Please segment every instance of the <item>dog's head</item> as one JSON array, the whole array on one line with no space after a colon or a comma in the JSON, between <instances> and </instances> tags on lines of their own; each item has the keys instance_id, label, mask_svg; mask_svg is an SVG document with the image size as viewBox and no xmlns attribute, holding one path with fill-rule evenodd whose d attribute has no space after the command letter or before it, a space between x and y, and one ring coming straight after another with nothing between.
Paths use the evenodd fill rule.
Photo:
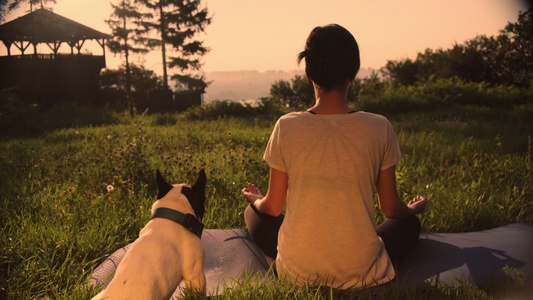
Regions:
<instances>
[{"instance_id":1,"label":"dog's head","mask_svg":"<svg viewBox=\"0 0 533 300\"><path fill-rule=\"evenodd\" d=\"M205 172L202 168L198 174L197 180L193 185L189 186L185 185L181 185L181 189L181 193L186 196L195 214L196 218L201 221L205 212L205 204L206 196L205 198L206 176ZM166 195L174 188L180 186L179 184L175 186L168 183L166 181L162 176L158 169L156 173L156 177L158 188L158 194L157 199L161 199Z\"/></svg>"}]
</instances>

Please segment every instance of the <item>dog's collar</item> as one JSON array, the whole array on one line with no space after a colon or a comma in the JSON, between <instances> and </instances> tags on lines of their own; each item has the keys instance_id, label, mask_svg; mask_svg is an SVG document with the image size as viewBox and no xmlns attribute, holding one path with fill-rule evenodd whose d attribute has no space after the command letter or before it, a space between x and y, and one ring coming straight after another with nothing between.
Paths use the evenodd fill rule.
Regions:
<instances>
[{"instance_id":1,"label":"dog's collar","mask_svg":"<svg viewBox=\"0 0 533 300\"><path fill-rule=\"evenodd\" d=\"M152 214L151 219L156 218L164 218L175 222L183 226L196 235L201 239L202 231L204 226L194 215L190 214L184 214L175 210L167 208L161 207L155 209L154 213Z\"/></svg>"}]
</instances>

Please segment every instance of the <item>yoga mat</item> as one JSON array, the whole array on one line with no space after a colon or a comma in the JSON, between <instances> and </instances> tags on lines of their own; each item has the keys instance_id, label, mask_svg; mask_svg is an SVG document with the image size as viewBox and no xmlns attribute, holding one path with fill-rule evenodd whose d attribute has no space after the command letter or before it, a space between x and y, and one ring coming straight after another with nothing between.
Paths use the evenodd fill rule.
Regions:
<instances>
[{"instance_id":1,"label":"yoga mat","mask_svg":"<svg viewBox=\"0 0 533 300\"><path fill-rule=\"evenodd\" d=\"M476 232L454 233L422 233L414 250L398 267L396 281L403 285L425 288L433 285L437 279L442 283L453 286L459 282L467 280L474 284L481 284L493 279L497 280L506 277L504 267L510 267L525 274L529 278L533 278L533 227L526 224L512 224L492 229ZM269 264L246 230L240 229L221 230L217 229L205 229L202 235L202 241L206 254L204 267L207 283L207 296L220 295L225 287L231 288L248 274L257 274L267 276ZM94 270L89 285L101 285L105 288L112 278L116 268L131 245L131 243L113 253ZM173 297L181 297L184 281L175 291Z\"/></svg>"}]
</instances>

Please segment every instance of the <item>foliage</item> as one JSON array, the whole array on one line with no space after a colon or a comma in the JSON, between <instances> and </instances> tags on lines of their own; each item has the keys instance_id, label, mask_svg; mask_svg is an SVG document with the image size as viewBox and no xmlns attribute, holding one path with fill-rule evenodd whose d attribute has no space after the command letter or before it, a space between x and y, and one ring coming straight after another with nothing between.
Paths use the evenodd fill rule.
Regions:
<instances>
[{"instance_id":1,"label":"foliage","mask_svg":"<svg viewBox=\"0 0 533 300\"><path fill-rule=\"evenodd\" d=\"M146 37L146 45L152 48L160 48L162 52L163 73L163 84L165 89L168 89L167 76L167 68L176 68L182 73L173 75L172 79L176 80L176 88L179 90L197 90L204 91L207 85L203 76L186 73L186 71L198 71L201 67L200 57L207 53L209 49L203 46L203 42L197 40L193 40L194 36L204 31L206 26L210 24L211 20L208 16L208 12L207 8L201 6L201 0L136 0L136 2L149 11L140 22L149 32L155 31L159 34L159 38ZM171 55L167 51L167 45L171 46L175 53Z\"/></svg>"},{"instance_id":2,"label":"foliage","mask_svg":"<svg viewBox=\"0 0 533 300\"><path fill-rule=\"evenodd\" d=\"M183 113L185 117L190 120L216 120L225 117L248 118L255 117L259 117L267 119L277 119L286 112L279 106L275 104L267 98L265 98L257 105L245 104L229 101L217 101L207 104L190 108Z\"/></svg>"},{"instance_id":3,"label":"foliage","mask_svg":"<svg viewBox=\"0 0 533 300\"><path fill-rule=\"evenodd\" d=\"M313 86L307 78L306 76L300 75L296 75L290 82L283 80L279 80L272 84L270 91L270 98L276 102L283 106L294 108L309 107L313 105L315 100Z\"/></svg>"},{"instance_id":4,"label":"foliage","mask_svg":"<svg viewBox=\"0 0 533 300\"><path fill-rule=\"evenodd\" d=\"M284 107L300 109L312 107L315 103L314 86L305 76L299 75L295 75L291 82L283 80L276 81L271 86L268 101ZM356 78L350 86L348 93L348 99L353 102L357 102L361 97L367 97L374 98L378 96L385 90L386 84L379 77L377 72L373 72L370 76L363 79Z\"/></svg>"},{"instance_id":5,"label":"foliage","mask_svg":"<svg viewBox=\"0 0 533 300\"><path fill-rule=\"evenodd\" d=\"M137 45L142 45L143 40L140 36L145 32L144 28L139 27L139 19L142 19L144 15L140 13L132 3L132 0L120 0L120 5L111 4L113 10L110 19L106 20L106 22L112 30L112 39L107 42L107 45L111 52L117 54L125 53L125 62L128 63L128 59L129 53L145 53L149 50L143 47L134 47Z\"/></svg>"},{"instance_id":6,"label":"foliage","mask_svg":"<svg viewBox=\"0 0 533 300\"><path fill-rule=\"evenodd\" d=\"M135 111L141 102L143 102L147 94L163 90L162 78L156 75L153 71L145 69L144 66L130 65L130 83L131 91L128 98L127 87L126 66L122 66L118 69L105 69L100 76L100 84L103 103L105 103L108 108L121 111L127 108L130 112Z\"/></svg>"},{"instance_id":7,"label":"foliage","mask_svg":"<svg viewBox=\"0 0 533 300\"><path fill-rule=\"evenodd\" d=\"M385 82L382 81L377 72L373 72L370 76L365 78L361 80L356 80L354 85L353 83L351 88L355 88L358 90L357 97L352 100L356 100L359 98L365 97L369 97L374 98L379 96L385 90L386 86Z\"/></svg>"},{"instance_id":8,"label":"foliage","mask_svg":"<svg viewBox=\"0 0 533 300\"><path fill-rule=\"evenodd\" d=\"M533 8L525 12L521 12L516 23L510 23L495 37L478 36L462 44L456 44L450 49L444 50L440 49L436 50L426 49L423 53L419 53L414 61L408 58L400 61L388 61L382 72L397 85L412 85L419 81L425 81L431 77L444 78L458 77L465 81L478 82L486 82L499 85L512 85L520 87L527 87L531 85L533 64Z\"/></svg>"},{"instance_id":9,"label":"foliage","mask_svg":"<svg viewBox=\"0 0 533 300\"><path fill-rule=\"evenodd\" d=\"M156 75L154 71L145 69L143 65L130 65L131 79L131 87L132 91L147 91L157 89L162 89L162 78ZM125 66L122 66L118 69L105 69L100 76L100 85L102 89L113 89L121 91L125 91L127 87L125 73Z\"/></svg>"},{"instance_id":10,"label":"foliage","mask_svg":"<svg viewBox=\"0 0 533 300\"><path fill-rule=\"evenodd\" d=\"M514 77L518 78L517 82L527 82L529 80L533 80L531 73L533 69L533 8L530 8L528 11L520 13L518 19L517 23L509 23L504 29L503 33L508 36L511 42L513 54L513 67L516 67Z\"/></svg>"},{"instance_id":11,"label":"foliage","mask_svg":"<svg viewBox=\"0 0 533 300\"><path fill-rule=\"evenodd\" d=\"M457 77L445 79L438 79L433 75L425 82L418 82L413 85L393 87L384 85L382 90L374 94L366 95L363 92L358 99L353 99L356 107L360 110L371 111L386 114L391 114L409 112L434 111L456 105L471 105L498 108L503 109L516 107L530 102L533 95L533 89L521 89L511 86L494 86L484 83L466 82Z\"/></svg>"},{"instance_id":12,"label":"foliage","mask_svg":"<svg viewBox=\"0 0 533 300\"><path fill-rule=\"evenodd\" d=\"M67 127L97 126L114 123L117 119L116 114L103 108L98 108L79 104L72 102L60 104L50 107L45 107L35 104L28 105L21 102L16 94L3 91L0 94L0 129L0 140L4 140L8 138L20 137L37 136L49 131Z\"/></svg>"},{"instance_id":13,"label":"foliage","mask_svg":"<svg viewBox=\"0 0 533 300\"><path fill-rule=\"evenodd\" d=\"M11 11L19 7L21 3L26 2L30 3L32 6L36 6L39 4L48 3L50 2L55 4L57 0L0 0L0 22L2 22L7 14Z\"/></svg>"},{"instance_id":14,"label":"foliage","mask_svg":"<svg viewBox=\"0 0 533 300\"><path fill-rule=\"evenodd\" d=\"M121 0L119 5L112 4L113 11L111 15L111 19L106 20L112 31L112 39L108 41L107 46L112 53L124 54L125 76L125 92L126 100L128 103L130 114L133 114L133 105L131 97L131 74L129 57L131 53L148 53L147 49L143 47L135 47L135 45L142 44L143 40L140 36L145 31L138 26L139 20L144 16L132 5L131 0ZM130 28L132 25L137 27Z\"/></svg>"}]
</instances>

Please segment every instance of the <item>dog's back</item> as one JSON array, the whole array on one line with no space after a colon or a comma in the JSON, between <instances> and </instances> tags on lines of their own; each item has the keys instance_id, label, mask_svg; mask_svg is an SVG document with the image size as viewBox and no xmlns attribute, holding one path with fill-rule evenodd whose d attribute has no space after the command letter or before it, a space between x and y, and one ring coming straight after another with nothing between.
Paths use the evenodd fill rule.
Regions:
<instances>
[{"instance_id":1,"label":"dog's back","mask_svg":"<svg viewBox=\"0 0 533 300\"><path fill-rule=\"evenodd\" d=\"M196 277L187 274L203 274L203 262L205 255L200 239L184 228L170 221L163 219L154 219L149 222L142 231L140 236L133 244L124 257L116 271L114 278L106 289L93 299L168 299L174 292L176 288L184 277ZM191 235L191 238L184 238L183 235Z\"/></svg>"},{"instance_id":2,"label":"dog's back","mask_svg":"<svg viewBox=\"0 0 533 300\"><path fill-rule=\"evenodd\" d=\"M139 237L133 244L120 263L112 280L105 289L92 299L169 299L183 278L186 282L187 288L201 292L205 292L205 276L203 272L203 265L205 254L200 238L180 224L165 218L152 218L141 231ZM201 170L198 181L191 187L180 185L167 186L162 194L160 184L159 200L155 202L152 208L153 213L156 208L163 207L189 214L195 214L198 209L194 209L190 202L197 200L201 201L202 209L205 201L205 173ZM203 214L205 210L200 210L199 214ZM194 194L186 195L192 191Z\"/></svg>"}]
</instances>

